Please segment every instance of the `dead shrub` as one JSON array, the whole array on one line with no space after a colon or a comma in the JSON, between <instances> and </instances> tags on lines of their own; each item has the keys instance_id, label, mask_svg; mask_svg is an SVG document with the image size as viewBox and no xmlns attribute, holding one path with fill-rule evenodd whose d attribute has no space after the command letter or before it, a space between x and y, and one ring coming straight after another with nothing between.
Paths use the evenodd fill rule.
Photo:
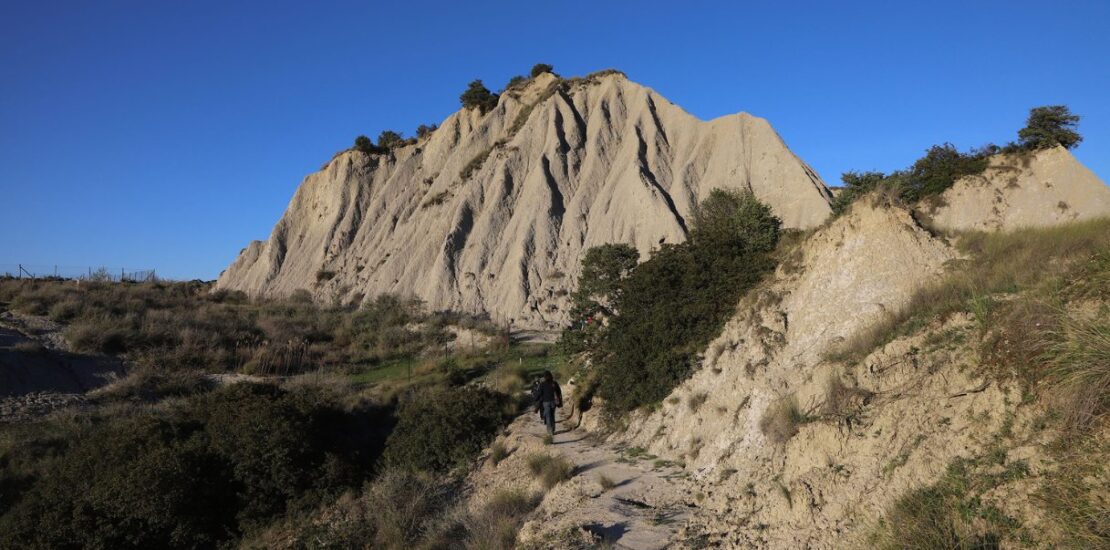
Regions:
<instances>
[{"instance_id":1,"label":"dead shrub","mask_svg":"<svg viewBox=\"0 0 1110 550\"><path fill-rule=\"evenodd\" d=\"M845 384L839 377L832 377L826 385L825 398L821 411L824 416L840 419L851 418L870 401L874 393L865 389Z\"/></svg>"},{"instance_id":2,"label":"dead shrub","mask_svg":"<svg viewBox=\"0 0 1110 550\"><path fill-rule=\"evenodd\" d=\"M777 400L771 403L766 410L760 421L760 430L768 439L777 444L783 444L798 433L799 426L810 419L799 407L795 397L791 395Z\"/></svg>"}]
</instances>

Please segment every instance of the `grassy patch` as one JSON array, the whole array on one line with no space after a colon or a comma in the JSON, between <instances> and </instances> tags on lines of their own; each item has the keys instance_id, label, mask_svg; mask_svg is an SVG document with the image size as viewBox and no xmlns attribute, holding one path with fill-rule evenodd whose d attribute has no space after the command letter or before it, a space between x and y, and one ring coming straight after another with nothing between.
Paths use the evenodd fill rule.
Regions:
<instances>
[{"instance_id":1,"label":"grassy patch","mask_svg":"<svg viewBox=\"0 0 1110 550\"><path fill-rule=\"evenodd\" d=\"M459 174L460 180L464 182L468 180L474 172L481 168L484 163L492 151L492 148L488 148L477 154L477 155L473 158L461 169Z\"/></svg>"},{"instance_id":2,"label":"grassy patch","mask_svg":"<svg viewBox=\"0 0 1110 550\"><path fill-rule=\"evenodd\" d=\"M573 475L574 469L574 465L569 461L562 457L553 456L548 454L533 454L527 458L527 464L532 474L539 478L545 488L550 489L556 485L568 479Z\"/></svg>"},{"instance_id":3,"label":"grassy patch","mask_svg":"<svg viewBox=\"0 0 1110 550\"><path fill-rule=\"evenodd\" d=\"M957 246L971 259L957 262L942 280L917 292L905 308L853 338L828 358L836 360L858 361L871 352L900 336L913 333L931 322L945 319L957 312L977 313L980 326L989 328L996 298L1026 290L1051 302L1059 298L1075 298L1097 296L1106 292L1104 284L1110 276L1110 218L1043 229L1025 229L1004 233L970 232L958 236Z\"/></svg>"},{"instance_id":4,"label":"grassy patch","mask_svg":"<svg viewBox=\"0 0 1110 550\"><path fill-rule=\"evenodd\" d=\"M979 496L992 488L1027 475L1027 470L1022 463L1015 463L995 474L983 473L996 462L982 459L973 461L959 459L952 463L941 480L930 486L910 491L897 500L886 512L868 539L868 546L891 550L909 548L929 550L996 548L1001 544L1003 534L1020 535L1020 522L1006 515L997 508L982 501Z\"/></svg>"}]
</instances>

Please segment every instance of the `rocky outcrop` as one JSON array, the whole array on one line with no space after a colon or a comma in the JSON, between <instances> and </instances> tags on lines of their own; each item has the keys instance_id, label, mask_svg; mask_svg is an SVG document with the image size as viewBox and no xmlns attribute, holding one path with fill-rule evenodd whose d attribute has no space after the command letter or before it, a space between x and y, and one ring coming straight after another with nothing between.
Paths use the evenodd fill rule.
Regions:
<instances>
[{"instance_id":1,"label":"rocky outcrop","mask_svg":"<svg viewBox=\"0 0 1110 550\"><path fill-rule=\"evenodd\" d=\"M612 70L582 79L560 80L549 74L540 75L525 86L502 94L497 107L488 113L463 109L447 118L430 137L380 156L346 150L304 180L268 241L251 243L219 278L216 287L269 296L286 295L303 288L322 300L356 301L382 293L414 294L433 308L491 314L494 319L537 328L556 327L566 320L569 286L575 278L585 249L612 241L634 244L644 257L659 244L684 240L691 207L714 188L748 189L771 206L787 227L811 228L828 217L830 194L818 176L789 150L767 121L744 113L701 122L653 91Z\"/></svg>"},{"instance_id":2,"label":"rocky outcrop","mask_svg":"<svg viewBox=\"0 0 1110 550\"><path fill-rule=\"evenodd\" d=\"M1074 221L1110 216L1110 188L1063 147L1058 147L1029 153L998 155L991 158L989 166L982 174L963 178L941 195L938 205L930 215L933 226L945 230L1009 230L1024 227L1044 227Z\"/></svg>"}]
</instances>

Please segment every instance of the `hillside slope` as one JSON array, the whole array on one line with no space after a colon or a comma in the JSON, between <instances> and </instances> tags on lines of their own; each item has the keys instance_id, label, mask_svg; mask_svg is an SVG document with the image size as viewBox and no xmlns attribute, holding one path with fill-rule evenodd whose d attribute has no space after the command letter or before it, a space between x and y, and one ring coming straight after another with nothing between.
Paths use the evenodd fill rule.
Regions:
<instances>
[{"instance_id":1,"label":"hillside slope","mask_svg":"<svg viewBox=\"0 0 1110 550\"><path fill-rule=\"evenodd\" d=\"M986 231L1009 230L1025 227L1047 227L1073 221L1080 221L1110 215L1110 188L1062 146L1037 152L1014 155L995 155L983 174L963 178L941 195L939 205L930 216L935 227L946 230L977 230Z\"/></svg>"},{"instance_id":2,"label":"hillside slope","mask_svg":"<svg viewBox=\"0 0 1110 550\"><path fill-rule=\"evenodd\" d=\"M1083 221L1048 218L1047 227L1006 232L937 234L918 221L922 213L886 204L880 195L861 198L844 214L783 249L777 271L740 301L735 315L707 347L693 375L656 406L640 410L615 426L604 423L604 402L595 402L579 423L615 449L634 449L660 464L680 464L684 471L652 489L638 488L633 498L649 506L610 520L617 508L602 510L590 472L552 490L522 532L524 543L537 545L581 530L610 533L617 545L636 532L636 517L681 509L681 525L667 547L804 548L1097 547L1108 540L1110 470L1102 459L1110 439L1106 423L1110 316L1110 210L1095 210ZM1070 178L1076 163L1048 163L1062 151L1050 149L1025 157L1054 186L1036 195L1042 211L1083 190L1087 181ZM555 449L587 471L625 461L625 454L600 458L558 444ZM994 171L978 183L989 191L1014 192L1005 171ZM1009 210L1015 202L999 201L990 215L1002 220L1035 219ZM482 478L499 479L509 472L493 467ZM1014 160L998 157L991 162L1002 166Z\"/></svg>"},{"instance_id":3,"label":"hillside slope","mask_svg":"<svg viewBox=\"0 0 1110 550\"><path fill-rule=\"evenodd\" d=\"M498 105L488 113L463 109L448 117L430 137L380 156L351 150L339 154L320 171L306 178L267 242L252 242L220 277L216 286L260 295L284 295L304 288L320 299L354 301L383 293L415 295L434 308L489 313L494 319L537 328L557 327L566 321L568 284L575 279L583 252L592 246L613 242L633 243L644 256L657 244L684 240L691 207L715 187L747 189L774 208L787 227L810 228L828 216L830 193L817 175L790 151L766 121L743 113L702 122L655 93L612 70L581 79L561 80L547 73L501 95Z\"/></svg>"}]
</instances>

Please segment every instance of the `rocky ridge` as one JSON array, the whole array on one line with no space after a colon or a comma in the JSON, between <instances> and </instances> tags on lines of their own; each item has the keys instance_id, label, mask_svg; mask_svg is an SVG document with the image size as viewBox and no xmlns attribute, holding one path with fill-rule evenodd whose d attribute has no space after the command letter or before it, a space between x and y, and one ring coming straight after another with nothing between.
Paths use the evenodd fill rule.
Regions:
<instances>
[{"instance_id":1,"label":"rocky ridge","mask_svg":"<svg viewBox=\"0 0 1110 550\"><path fill-rule=\"evenodd\" d=\"M563 80L546 73L504 93L490 113L463 109L449 116L430 137L381 155L345 150L304 181L268 240L252 242L218 280L216 287L267 296L287 295L304 288L321 301L355 302L384 292L418 296L432 308L487 313L496 320L530 328L555 328L567 320L569 286L575 279L585 249L614 241L634 244L644 256L661 243L683 241L691 208L713 188L746 189L770 205L789 228L811 228L827 218L831 194L818 176L788 149L766 120L743 113L702 122L647 88L613 70L583 78Z\"/></svg>"}]
</instances>

